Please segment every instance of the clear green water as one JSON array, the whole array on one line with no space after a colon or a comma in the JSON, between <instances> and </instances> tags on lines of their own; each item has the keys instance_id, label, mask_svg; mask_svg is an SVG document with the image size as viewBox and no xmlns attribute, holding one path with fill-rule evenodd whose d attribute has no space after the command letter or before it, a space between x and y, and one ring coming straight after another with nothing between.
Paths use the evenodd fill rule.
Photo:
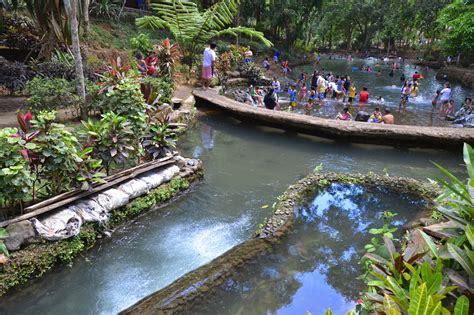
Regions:
<instances>
[{"instance_id":1,"label":"clear green water","mask_svg":"<svg viewBox=\"0 0 474 315\"><path fill-rule=\"evenodd\" d=\"M438 173L429 161L433 160L461 174L461 153L427 150L400 150L388 147L350 144L286 133L280 130L244 124L233 119L210 112L182 139L180 148L185 156L197 156L203 160L205 169L205 179L188 194L160 210L147 213L125 227L117 229L110 238L106 238L95 248L85 253L70 266L60 267L23 287L0 298L0 314L113 314L129 306L144 297L166 286L184 274L204 264L252 236L258 225L270 212L270 207L262 210L262 205L271 204L287 187L322 163L327 171L352 172L366 173L370 171L424 179Z\"/></svg>"},{"instance_id":2,"label":"clear green water","mask_svg":"<svg viewBox=\"0 0 474 315\"><path fill-rule=\"evenodd\" d=\"M356 278L364 272L358 263L364 252L364 245L370 242L372 235L368 233L368 229L381 227L383 211L388 210L398 212L394 225L400 227L424 207L424 203L409 196L401 196L381 188L371 190L355 185L332 184L328 189L317 194L296 210L296 223L292 232L273 248L269 254L256 259L242 268L212 295L204 297L202 303L194 306L188 314L230 314L234 315L285 314L306 314L307 310L314 314L323 314L329 306L335 314L346 314L347 311L355 309L356 301L364 288L363 283Z\"/></svg>"}]
</instances>

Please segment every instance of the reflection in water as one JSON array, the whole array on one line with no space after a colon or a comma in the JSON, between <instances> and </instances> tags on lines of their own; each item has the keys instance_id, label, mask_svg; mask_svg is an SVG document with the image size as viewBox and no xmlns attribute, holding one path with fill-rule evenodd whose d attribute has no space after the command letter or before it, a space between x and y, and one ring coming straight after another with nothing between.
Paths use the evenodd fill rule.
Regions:
<instances>
[{"instance_id":1,"label":"reflection in water","mask_svg":"<svg viewBox=\"0 0 474 315\"><path fill-rule=\"evenodd\" d=\"M370 228L381 227L383 211L390 210L398 213L397 224L402 225L412 218L414 214L424 206L423 202L409 196L401 196L381 188L371 190L355 185L332 184L329 188L296 210L296 223L293 232L284 238L268 256L258 258L238 272L210 298L205 298L205 302L194 307L189 313L196 314L305 314L307 310L314 314L322 314L330 306L335 314L344 314L355 307L355 302L364 286L356 277L363 273L358 263L366 245L372 236L367 232Z\"/></svg>"},{"instance_id":2,"label":"reflection in water","mask_svg":"<svg viewBox=\"0 0 474 315\"><path fill-rule=\"evenodd\" d=\"M159 210L150 212L114 232L112 238L105 238L93 249L82 254L71 267L65 266L57 268L22 288L0 298L0 314L49 314L114 314L169 284L184 274L202 265L252 236L259 223L271 214L271 208L261 208L266 204L271 205L280 194L290 185L322 163L325 171L350 172L374 172L425 179L438 174L430 159L454 171L457 176L464 176L461 155L457 153L429 150L401 150L388 147L342 143L303 135L297 135L270 128L246 125L223 115L207 115L181 138L180 149L184 156L191 156L199 145L205 171L204 180L194 188L193 192ZM214 145L212 150L204 148L201 132L203 124L210 126ZM351 252L347 246L343 257L350 258Z\"/></svg>"}]
</instances>

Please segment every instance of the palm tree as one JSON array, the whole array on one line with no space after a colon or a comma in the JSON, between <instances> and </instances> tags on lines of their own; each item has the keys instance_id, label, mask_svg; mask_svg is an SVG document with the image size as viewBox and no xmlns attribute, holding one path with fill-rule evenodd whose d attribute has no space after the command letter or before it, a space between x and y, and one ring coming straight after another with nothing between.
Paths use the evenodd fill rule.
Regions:
<instances>
[{"instance_id":1,"label":"palm tree","mask_svg":"<svg viewBox=\"0 0 474 315\"><path fill-rule=\"evenodd\" d=\"M228 35L237 36L240 34L254 38L262 42L266 46L271 47L272 43L264 37L263 33L251 28L236 26L238 27L229 27L238 11L241 0L221 0L204 11L200 12L196 4L189 0L152 0L151 7L156 12L156 16L145 16L137 19L136 24L140 27L145 27L153 29L165 28L169 30L179 45L183 53L185 63L192 66L193 58L198 54L205 44L215 37Z\"/></svg>"}]
</instances>

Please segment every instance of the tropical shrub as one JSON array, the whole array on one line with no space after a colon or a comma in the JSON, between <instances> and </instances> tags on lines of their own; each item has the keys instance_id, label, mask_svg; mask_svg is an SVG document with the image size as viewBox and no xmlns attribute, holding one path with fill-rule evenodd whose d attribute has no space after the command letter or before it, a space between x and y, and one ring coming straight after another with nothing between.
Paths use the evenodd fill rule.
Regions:
<instances>
[{"instance_id":1,"label":"tropical shrub","mask_svg":"<svg viewBox=\"0 0 474 315\"><path fill-rule=\"evenodd\" d=\"M219 82L219 85L225 86L225 85L227 81L227 72L231 70L233 56L232 52L225 52L218 56L215 66L216 71Z\"/></svg>"},{"instance_id":2,"label":"tropical shrub","mask_svg":"<svg viewBox=\"0 0 474 315\"><path fill-rule=\"evenodd\" d=\"M148 86L154 90L159 96L159 103L166 103L171 104L171 99L173 95L175 87L173 80L169 77L154 77L148 76L143 79L141 86L142 86L142 92L145 98L148 99L147 94L148 93L144 93L144 87Z\"/></svg>"},{"instance_id":3,"label":"tropical shrub","mask_svg":"<svg viewBox=\"0 0 474 315\"><path fill-rule=\"evenodd\" d=\"M146 106L140 88L140 84L133 78L124 78L105 93L104 97L102 97L99 105L102 113L114 112L118 115L127 117L136 136L138 138L142 135L144 130L146 127L146 112L145 114Z\"/></svg>"},{"instance_id":4,"label":"tropical shrub","mask_svg":"<svg viewBox=\"0 0 474 315\"><path fill-rule=\"evenodd\" d=\"M140 86L141 78L136 70L132 69L130 65L122 62L120 56L116 59L113 59L110 66L100 75L100 82L101 88L98 93L97 108L102 113L113 112L120 116L126 116L131 124L137 137L140 138L146 126L146 105L142 95Z\"/></svg>"},{"instance_id":5,"label":"tropical shrub","mask_svg":"<svg viewBox=\"0 0 474 315\"><path fill-rule=\"evenodd\" d=\"M90 14L93 16L110 19L114 19L118 20L120 18L122 10L122 1L106 0L93 0L90 5Z\"/></svg>"},{"instance_id":6,"label":"tropical shrub","mask_svg":"<svg viewBox=\"0 0 474 315\"><path fill-rule=\"evenodd\" d=\"M166 38L159 44L154 46L154 50L156 53L158 60L158 70L160 76L166 76L174 79L175 72L175 68L176 64L182 57L182 55L178 43L171 44L170 39Z\"/></svg>"},{"instance_id":7,"label":"tropical shrub","mask_svg":"<svg viewBox=\"0 0 474 315\"><path fill-rule=\"evenodd\" d=\"M29 147L24 146L28 150L27 157L31 162L30 165L38 183L42 184L45 195L56 194L69 189L72 185L77 174L77 164L82 161L78 154L81 146L77 138L61 124L54 122L57 114L53 111L42 111L37 114L36 120L32 120L32 127L40 132L36 138L31 142Z\"/></svg>"},{"instance_id":8,"label":"tropical shrub","mask_svg":"<svg viewBox=\"0 0 474 315\"><path fill-rule=\"evenodd\" d=\"M5 128L0 130L0 205L8 207L23 206L23 201L27 200L30 196L33 179L29 170L28 163L22 156L20 153L23 147L32 147L24 138L17 136L19 131L15 128Z\"/></svg>"},{"instance_id":9,"label":"tropical shrub","mask_svg":"<svg viewBox=\"0 0 474 315\"><path fill-rule=\"evenodd\" d=\"M112 112L109 112L102 115L102 119L95 122L90 119L86 122L82 122L85 128L84 136L86 139L86 147L92 147L91 156L95 159L101 161L102 169L105 169L108 176L112 164L123 164L134 157L137 153L137 137L133 130L133 125L129 122L125 116L121 116Z\"/></svg>"},{"instance_id":10,"label":"tropical shrub","mask_svg":"<svg viewBox=\"0 0 474 315\"><path fill-rule=\"evenodd\" d=\"M26 93L30 95L27 101L28 106L34 113L44 110L49 110L73 107L78 107L81 101L79 97L76 93L74 82L71 82L64 79L53 79L42 77L36 77L26 83Z\"/></svg>"},{"instance_id":11,"label":"tropical shrub","mask_svg":"<svg viewBox=\"0 0 474 315\"><path fill-rule=\"evenodd\" d=\"M153 49L153 45L151 44L149 36L143 33L140 33L140 34L136 36L131 38L130 42L132 48L140 52L146 56L150 54L150 53Z\"/></svg>"},{"instance_id":12,"label":"tropical shrub","mask_svg":"<svg viewBox=\"0 0 474 315\"><path fill-rule=\"evenodd\" d=\"M78 165L78 175L76 179L82 190L91 190L94 185L107 183L102 179L107 175L100 171L102 167L102 160L93 158L92 155L94 148L92 147L87 147L77 153L82 161Z\"/></svg>"},{"instance_id":13,"label":"tropical shrub","mask_svg":"<svg viewBox=\"0 0 474 315\"><path fill-rule=\"evenodd\" d=\"M469 144L465 144L463 150L464 160L466 167L468 176L468 180L461 180L438 164L434 163L449 179L451 183L444 179L436 177L437 182L444 188L443 192L436 200L436 211L442 214L444 218L451 222L450 227L444 232L450 236L442 239L435 239L422 232L422 235L428 246L434 259L442 259L451 269L449 276L450 280L460 288L466 290L470 290L469 283L469 279L474 276L474 258L473 260L474 241L474 151Z\"/></svg>"},{"instance_id":14,"label":"tropical shrub","mask_svg":"<svg viewBox=\"0 0 474 315\"><path fill-rule=\"evenodd\" d=\"M176 144L177 136L176 132L170 128L169 123L169 118L166 116L151 122L148 127L144 137L141 139L141 143L148 159L153 160L166 156L166 155L172 151L170 150L175 148Z\"/></svg>"}]
</instances>

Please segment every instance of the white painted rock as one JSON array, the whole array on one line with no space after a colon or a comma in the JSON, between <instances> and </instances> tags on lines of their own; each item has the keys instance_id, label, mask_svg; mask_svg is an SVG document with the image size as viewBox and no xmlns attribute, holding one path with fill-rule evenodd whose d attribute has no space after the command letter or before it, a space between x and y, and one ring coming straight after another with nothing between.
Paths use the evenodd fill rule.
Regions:
<instances>
[{"instance_id":1,"label":"white painted rock","mask_svg":"<svg viewBox=\"0 0 474 315\"><path fill-rule=\"evenodd\" d=\"M94 201L96 202L107 211L119 208L128 204L130 199L128 195L122 191L117 189L112 188L104 191L93 198Z\"/></svg>"},{"instance_id":2,"label":"white painted rock","mask_svg":"<svg viewBox=\"0 0 474 315\"><path fill-rule=\"evenodd\" d=\"M91 199L87 199L70 206L69 209L75 212L82 217L83 221L88 222L95 222L102 223L108 220L108 214L106 210L98 204L98 203Z\"/></svg>"},{"instance_id":3,"label":"white painted rock","mask_svg":"<svg viewBox=\"0 0 474 315\"><path fill-rule=\"evenodd\" d=\"M38 234L43 238L50 241L65 239L79 234L82 223L82 218L75 212L69 209L63 209L58 212L43 219L39 220L35 218L31 219L34 227Z\"/></svg>"}]
</instances>

